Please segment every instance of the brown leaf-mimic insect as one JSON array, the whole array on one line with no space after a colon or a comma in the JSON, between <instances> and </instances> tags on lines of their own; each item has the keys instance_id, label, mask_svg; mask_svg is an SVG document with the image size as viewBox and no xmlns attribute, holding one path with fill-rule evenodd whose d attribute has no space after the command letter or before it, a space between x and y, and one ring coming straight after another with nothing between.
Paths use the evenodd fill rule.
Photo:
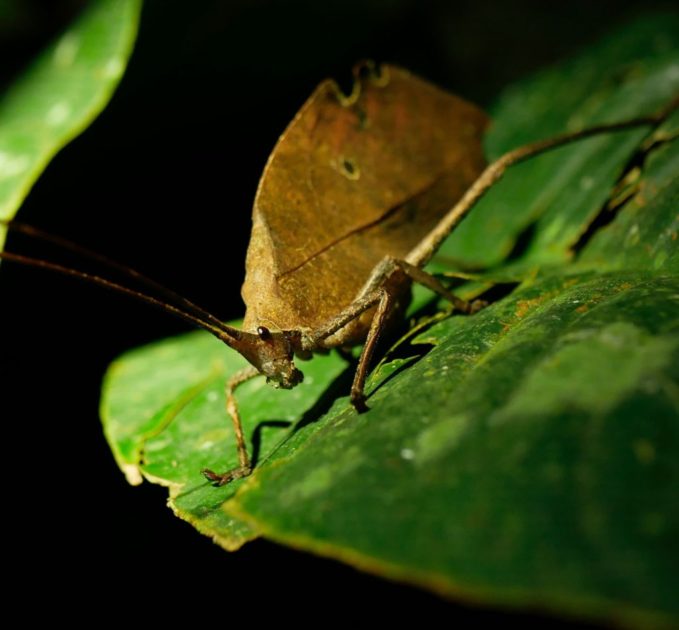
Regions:
<instances>
[{"instance_id":1,"label":"brown leaf-mimic insect","mask_svg":"<svg viewBox=\"0 0 679 630\"><path fill-rule=\"evenodd\" d=\"M242 330L228 326L198 306L132 270L67 241L17 223L3 222L9 227L52 242L113 267L142 282L170 300L171 304L96 276L37 259L0 252L0 258L47 269L84 279L149 302L204 328L244 356L251 365L232 376L226 386L228 414L233 418L240 466L223 474L204 469L203 474L218 486L250 474L252 470L234 394L239 385L261 374L275 387L290 389L304 379L294 360L311 358L314 353L364 344L351 390L351 402L359 412L365 411L364 382L378 338L391 320L400 314L407 303L412 282L419 282L450 301L458 311L471 314L483 305L479 302L469 304L453 295L434 277L422 269L453 229L510 165L548 150L592 135L660 123L677 103L652 116L587 129L519 147L485 167L481 139L488 119L478 108L395 66L363 64L356 67L353 91L345 96L333 80L322 82L294 118L272 152L259 185L254 205L252 234L246 261L246 276L242 291L247 308Z\"/></svg>"}]
</instances>

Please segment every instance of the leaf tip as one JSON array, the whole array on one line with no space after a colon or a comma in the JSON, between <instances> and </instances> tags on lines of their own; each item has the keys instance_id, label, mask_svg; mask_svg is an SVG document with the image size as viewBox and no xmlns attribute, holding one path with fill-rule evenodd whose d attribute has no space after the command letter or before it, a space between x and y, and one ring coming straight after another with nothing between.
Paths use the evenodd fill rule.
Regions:
<instances>
[{"instance_id":1,"label":"leaf tip","mask_svg":"<svg viewBox=\"0 0 679 630\"><path fill-rule=\"evenodd\" d=\"M143 478L141 474L140 470L138 466L134 464L122 464L121 469L124 474L127 481L130 485L135 486L141 485Z\"/></svg>"}]
</instances>

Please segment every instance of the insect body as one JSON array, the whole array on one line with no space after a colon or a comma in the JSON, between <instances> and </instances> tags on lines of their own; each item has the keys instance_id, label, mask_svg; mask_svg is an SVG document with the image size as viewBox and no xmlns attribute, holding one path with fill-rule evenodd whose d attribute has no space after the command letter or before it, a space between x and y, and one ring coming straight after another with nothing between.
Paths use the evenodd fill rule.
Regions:
<instances>
[{"instance_id":1,"label":"insect body","mask_svg":"<svg viewBox=\"0 0 679 630\"><path fill-rule=\"evenodd\" d=\"M12 226L117 268L165 296L172 304L96 276L23 256L0 251L1 258L79 277L149 302L204 328L244 356L250 364L227 382L227 410L233 421L240 466L223 474L204 469L203 474L218 486L250 474L252 468L234 394L240 384L260 374L273 386L290 389L304 380L294 359L308 360L316 352L364 343L351 391L351 401L358 411L367 410L363 389L370 360L382 331L407 303L412 282L419 282L452 302L459 311L472 314L482 303L469 304L451 294L436 278L422 270L444 240L480 198L500 178L508 166L567 143L601 133L657 124L678 106L676 100L656 115L595 127L519 147L485 167L481 139L488 120L478 108L394 66L357 66L353 91L346 97L332 80L321 83L283 134L268 161L255 200L252 235L246 262L246 276L242 291L247 309L242 331L224 324L207 311L135 272L68 242L20 225Z\"/></svg>"},{"instance_id":2,"label":"insect body","mask_svg":"<svg viewBox=\"0 0 679 630\"><path fill-rule=\"evenodd\" d=\"M241 435L233 391L237 385L262 372L275 387L291 388L303 379L293 361L295 356L306 360L316 351L367 342L352 390L352 401L359 410L364 410L363 385L371 352L389 316L407 303L413 273L419 278L425 274L403 260L479 176L485 165L481 140L488 121L486 115L476 107L395 66L357 66L352 94L344 96L332 80L321 83L283 134L266 165L254 203L252 235L246 261L246 276L242 292L247 309L243 326L250 348L240 351L253 365L235 376L228 388L229 410L235 422L237 436ZM249 462L239 436L240 468L225 475L204 471L210 479L220 484L249 472ZM461 309L468 312L472 307L451 295L430 276L426 279Z\"/></svg>"},{"instance_id":3,"label":"insect body","mask_svg":"<svg viewBox=\"0 0 679 630\"><path fill-rule=\"evenodd\" d=\"M318 330L350 304L360 292L376 265L388 256L402 258L423 239L480 174L485 165L481 140L488 118L478 108L398 68L383 65L379 74L358 70L353 92L345 98L332 80L321 83L296 116L275 147L262 176L254 203L252 235L247 257L243 296L247 309L243 328L253 331L260 325L279 329ZM329 347L365 340L367 317L344 327L340 333L324 341Z\"/></svg>"},{"instance_id":4,"label":"insect body","mask_svg":"<svg viewBox=\"0 0 679 630\"><path fill-rule=\"evenodd\" d=\"M249 336L251 347L243 353L252 365L234 376L227 385L227 407L234 422L241 466L224 474L203 470L207 478L220 485L251 471L234 396L235 387L262 372L274 386L291 388L303 380L293 357L308 359L313 352L365 342L352 387L350 400L359 412L367 409L363 389L370 360L383 328L408 298L411 282L419 282L451 301L458 310L471 314L483 305L479 302L469 304L452 295L436 278L421 270L452 230L509 165L558 146L599 133L659 122L667 112L646 118L592 128L517 148L485 168L481 139L488 120L478 108L394 66L356 67L353 93L345 97L331 80L321 84L302 108L275 147L261 179L254 206L252 235L246 262L246 276L242 291L247 310L243 327Z\"/></svg>"}]
</instances>

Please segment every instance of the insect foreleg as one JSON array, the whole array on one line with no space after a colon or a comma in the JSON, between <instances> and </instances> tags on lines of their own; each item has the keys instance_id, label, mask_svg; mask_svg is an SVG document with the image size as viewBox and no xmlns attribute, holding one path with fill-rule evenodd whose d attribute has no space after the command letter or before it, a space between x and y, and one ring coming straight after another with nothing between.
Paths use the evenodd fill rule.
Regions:
<instances>
[{"instance_id":1,"label":"insect foreleg","mask_svg":"<svg viewBox=\"0 0 679 630\"><path fill-rule=\"evenodd\" d=\"M374 269L359 295L351 304L324 326L307 336L306 343L311 350L325 339L338 331L374 305L378 304L358 364L351 390L351 402L359 412L367 410L364 393L365 381L374 351L395 302L395 297L399 289L398 282L390 283L394 273L400 271L413 280L422 284L451 302L460 311L466 313L475 313L485 304L481 301L467 302L454 295L435 277L419 268L405 261L391 257L385 257Z\"/></svg>"},{"instance_id":2,"label":"insect foreleg","mask_svg":"<svg viewBox=\"0 0 679 630\"><path fill-rule=\"evenodd\" d=\"M351 403L359 413L369 410L365 401L364 387L367 374L373 354L386 323L389 314L394 305L395 300L391 292L388 288L383 288L380 293L380 301L373 317L366 341L363 347L352 385L351 392Z\"/></svg>"},{"instance_id":3,"label":"insect foreleg","mask_svg":"<svg viewBox=\"0 0 679 630\"><path fill-rule=\"evenodd\" d=\"M313 332L305 334L303 341L303 349L314 351L318 346L321 341L334 334L367 310L379 302L381 298L381 289L375 289L368 293L363 292L347 307L321 327Z\"/></svg>"},{"instance_id":4,"label":"insect foreleg","mask_svg":"<svg viewBox=\"0 0 679 630\"><path fill-rule=\"evenodd\" d=\"M395 303L395 293L399 287L391 287L389 281L395 271L400 271L406 274L410 279L423 285L450 301L457 310L466 313L474 313L484 306L484 302L477 300L471 303L463 300L452 294L438 279L421 269L405 261L391 257L386 257L374 269L364 289L370 295L379 294L378 307L374 315L358 364L351 390L351 401L357 411L362 412L367 410L364 392L365 381L373 354L382 332L386 325L390 313Z\"/></svg>"},{"instance_id":5,"label":"insect foreleg","mask_svg":"<svg viewBox=\"0 0 679 630\"><path fill-rule=\"evenodd\" d=\"M248 476L252 471L252 466L248 454L241 421L235 394L235 390L242 384L259 375L259 371L254 366L247 366L234 374L227 382L225 387L226 397L226 409L233 422L240 466L224 473L216 473L208 469L202 470L202 474L216 485L221 486L226 484L233 480Z\"/></svg>"}]
</instances>

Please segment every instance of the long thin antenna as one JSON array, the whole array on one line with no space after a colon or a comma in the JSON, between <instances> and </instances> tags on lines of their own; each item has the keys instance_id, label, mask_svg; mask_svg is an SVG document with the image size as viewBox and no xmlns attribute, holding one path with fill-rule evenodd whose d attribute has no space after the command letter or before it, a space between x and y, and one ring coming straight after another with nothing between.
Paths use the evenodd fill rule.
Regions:
<instances>
[{"instance_id":1,"label":"long thin antenna","mask_svg":"<svg viewBox=\"0 0 679 630\"><path fill-rule=\"evenodd\" d=\"M8 230L20 233L31 238L51 243L61 249L75 253L83 257L97 262L109 268L117 271L156 291L170 300L182 305L187 310L197 315L228 332L232 329L205 309L133 268L118 262L67 239L23 223L12 220L0 219L0 225L5 226Z\"/></svg>"},{"instance_id":2,"label":"long thin antenna","mask_svg":"<svg viewBox=\"0 0 679 630\"><path fill-rule=\"evenodd\" d=\"M92 283L110 290L127 295L141 301L152 305L206 330L231 347L242 337L241 333L236 328L217 326L195 315L166 302L98 276L46 261L7 252L0 252L0 259L54 272Z\"/></svg>"}]
</instances>

